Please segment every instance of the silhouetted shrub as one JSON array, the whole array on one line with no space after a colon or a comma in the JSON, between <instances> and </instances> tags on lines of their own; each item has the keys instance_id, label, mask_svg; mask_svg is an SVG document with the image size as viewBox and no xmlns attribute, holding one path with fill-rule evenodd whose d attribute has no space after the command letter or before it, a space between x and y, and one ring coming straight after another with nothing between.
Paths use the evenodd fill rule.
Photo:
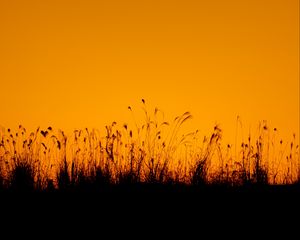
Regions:
<instances>
[{"instance_id":1,"label":"silhouetted shrub","mask_svg":"<svg viewBox=\"0 0 300 240\"><path fill-rule=\"evenodd\" d=\"M35 175L34 170L31 164L27 162L23 161L18 162L10 174L10 184L12 189L16 191L33 191L35 188Z\"/></svg>"}]
</instances>

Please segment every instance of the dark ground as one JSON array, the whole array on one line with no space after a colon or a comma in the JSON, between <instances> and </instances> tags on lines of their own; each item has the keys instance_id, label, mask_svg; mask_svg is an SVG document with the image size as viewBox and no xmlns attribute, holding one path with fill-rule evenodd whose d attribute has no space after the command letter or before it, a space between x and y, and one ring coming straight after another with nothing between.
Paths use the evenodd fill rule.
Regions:
<instances>
[{"instance_id":1,"label":"dark ground","mask_svg":"<svg viewBox=\"0 0 300 240\"><path fill-rule=\"evenodd\" d=\"M77 233L84 234L84 239L90 239L95 235L97 239L110 239L121 234L125 240L134 236L143 236L137 239L151 238L155 239L164 236L168 239L172 236L176 239L181 233L184 239L208 239L204 235L231 237L236 236L240 239L246 239L252 234L259 239L263 237L262 233L266 234L284 232L288 229L288 234L299 228L300 210L300 185L282 186L253 186L236 188L220 186L192 187L183 186L138 185L134 186L116 186L104 188L100 191L36 192L26 193L3 191L0 196L1 216L1 230L11 227L18 230L10 231L10 234L19 234L20 229L26 229L23 233L34 232L36 228L43 230L43 236L47 236L55 233L54 237L61 238L61 233L74 235L76 238ZM110 234L111 237L107 238L105 234ZM237 234L242 230L242 235Z\"/></svg>"},{"instance_id":2,"label":"dark ground","mask_svg":"<svg viewBox=\"0 0 300 240\"><path fill-rule=\"evenodd\" d=\"M221 186L191 186L179 185L173 186L144 184L146 185L114 186L105 187L97 191L89 190L77 190L42 192L15 192L7 190L0 192L0 203L3 211L7 210L12 211L17 209L34 211L40 209L46 211L79 212L91 211L108 212L136 211L139 213L156 211L160 210L174 212L216 212L220 211L224 213L234 211L238 213L256 211L260 210L274 212L286 209L296 211L300 206L300 185L264 186L233 187Z\"/></svg>"}]
</instances>

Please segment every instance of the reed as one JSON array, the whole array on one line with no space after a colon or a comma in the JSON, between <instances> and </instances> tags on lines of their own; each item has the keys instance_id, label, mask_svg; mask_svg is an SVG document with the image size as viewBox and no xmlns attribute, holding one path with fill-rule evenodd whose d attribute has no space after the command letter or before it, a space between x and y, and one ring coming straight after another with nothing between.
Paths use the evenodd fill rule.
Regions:
<instances>
[{"instance_id":1,"label":"reed","mask_svg":"<svg viewBox=\"0 0 300 240\"><path fill-rule=\"evenodd\" d=\"M51 127L44 129L37 128L34 132L28 132L21 124L16 131L9 129L1 129L0 134L0 189L12 189L18 191L29 191L86 189L99 190L114 185L128 186L144 184L175 185L181 184L197 186L216 185L236 186L255 185L294 184L300 181L299 145L295 133L291 142L284 143L279 137L276 128L270 128L265 121L259 124L257 138L249 133L248 137L239 144L236 140L234 145L222 143L222 131L219 126L215 126L210 136L200 136L198 131L186 134L180 135L181 127L193 117L190 113L186 112L171 121L166 121L163 112L156 108L151 112L143 98L142 107L145 122L140 125L136 123L132 128L126 124L120 125L115 122L105 128L105 132L93 129L79 129L68 135ZM129 110L134 115L133 109L129 106Z\"/></svg>"}]
</instances>

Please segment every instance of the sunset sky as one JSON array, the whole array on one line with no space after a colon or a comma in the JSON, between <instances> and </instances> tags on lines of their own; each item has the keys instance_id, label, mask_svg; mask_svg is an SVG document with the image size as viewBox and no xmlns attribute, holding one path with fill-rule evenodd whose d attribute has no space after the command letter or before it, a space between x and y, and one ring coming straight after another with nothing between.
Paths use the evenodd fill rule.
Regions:
<instances>
[{"instance_id":1,"label":"sunset sky","mask_svg":"<svg viewBox=\"0 0 300 240\"><path fill-rule=\"evenodd\" d=\"M100 127L113 121L121 123L130 122L131 116L127 108L130 104L138 116L141 111L140 102L143 97L151 108L156 106L164 111L168 120L186 111L190 111L194 117L189 126L208 133L215 123L219 123L224 132L229 138L234 136L237 116L240 116L246 132L250 126L254 130L260 120L267 120L270 125L278 128L282 137L289 137L293 132L299 134L299 0L217 0L213 1L139 0L80 1L74 0L39 0L33 1L1 0L0 5L0 85L1 89L0 116L0 126L16 128L20 123L29 128L48 125L69 130L79 127Z\"/></svg>"}]
</instances>

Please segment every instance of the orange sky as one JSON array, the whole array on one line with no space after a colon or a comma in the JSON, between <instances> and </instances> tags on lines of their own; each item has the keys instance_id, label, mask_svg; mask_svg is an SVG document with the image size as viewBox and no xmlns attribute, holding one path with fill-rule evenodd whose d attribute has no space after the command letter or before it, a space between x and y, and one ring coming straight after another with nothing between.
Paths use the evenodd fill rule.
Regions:
<instances>
[{"instance_id":1,"label":"orange sky","mask_svg":"<svg viewBox=\"0 0 300 240\"><path fill-rule=\"evenodd\" d=\"M20 123L30 128L49 125L69 129L77 127L100 127L114 120L122 123L131 120L126 106L133 105L140 112L140 99L144 97L151 106L158 106L171 118L188 110L192 112L194 118L190 123L191 127L208 133L216 122L221 124L225 135L232 137L235 133L236 116L240 115L245 126L254 128L260 120L267 119L271 125L278 128L283 136L289 136L294 132L299 133L299 0L280 0L178 1L146 0L74 1L54 0L33 1L1 0L0 5L0 82L1 86L0 125L7 127L15 127Z\"/></svg>"}]
</instances>

